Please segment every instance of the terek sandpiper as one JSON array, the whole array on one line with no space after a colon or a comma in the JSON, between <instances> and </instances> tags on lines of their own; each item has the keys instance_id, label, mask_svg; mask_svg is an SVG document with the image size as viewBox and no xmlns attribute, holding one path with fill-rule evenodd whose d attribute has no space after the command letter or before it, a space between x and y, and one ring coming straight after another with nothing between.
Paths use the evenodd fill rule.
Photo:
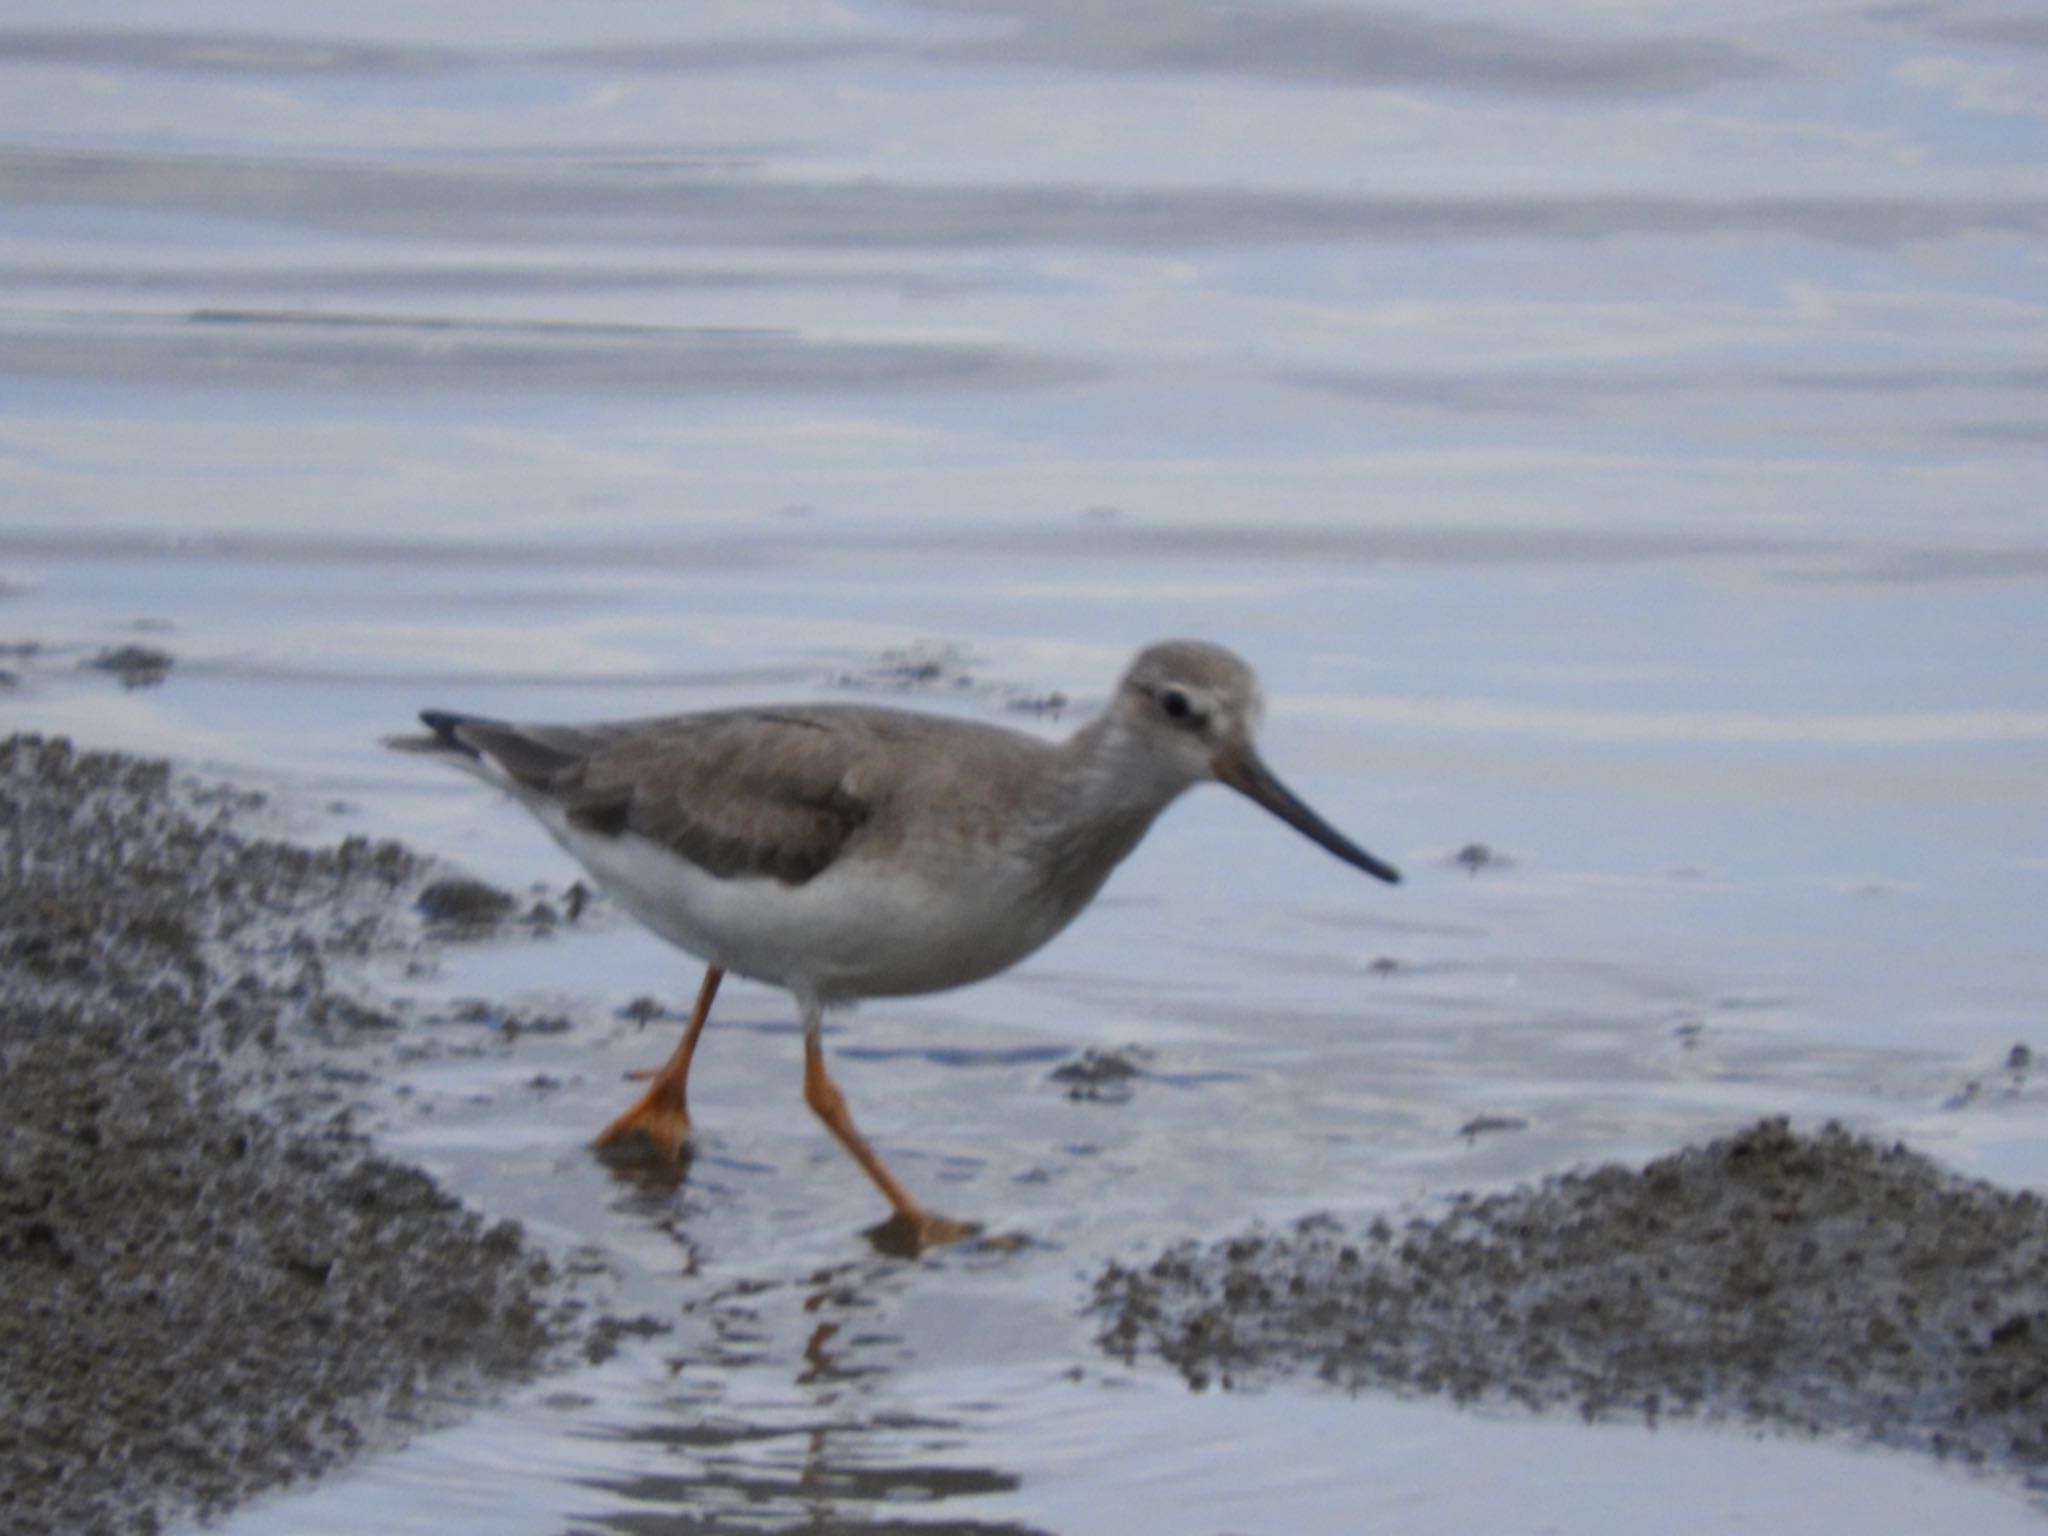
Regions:
<instances>
[{"instance_id":1,"label":"terek sandpiper","mask_svg":"<svg viewBox=\"0 0 2048 1536\"><path fill-rule=\"evenodd\" d=\"M600 1146L641 1131L665 1160L680 1161L689 1129L685 1087L694 1049L727 970L789 989L802 1011L806 1101L894 1207L877 1239L914 1250L967 1235L972 1229L929 1213L896 1181L859 1132L822 1061L822 1011L835 1003L948 989L1000 972L1045 944L1085 907L1163 809L1192 784L1215 779L1245 794L1345 862L1390 883L1400 874L1335 830L1272 775L1253 745L1263 701L1253 671L1233 653L1212 644L1181 640L1150 645L1132 661L1104 712L1060 743L985 724L855 704L776 705L587 725L525 725L432 710L421 714L433 735L394 738L390 745L439 757L507 790L636 919L708 965L679 1045L640 1099L597 1138Z\"/></svg>"}]
</instances>

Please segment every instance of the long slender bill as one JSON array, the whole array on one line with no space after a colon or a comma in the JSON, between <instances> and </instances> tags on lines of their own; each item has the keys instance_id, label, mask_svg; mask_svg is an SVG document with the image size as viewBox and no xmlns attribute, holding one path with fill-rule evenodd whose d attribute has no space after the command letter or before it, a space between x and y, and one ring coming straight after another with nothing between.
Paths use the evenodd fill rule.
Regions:
<instances>
[{"instance_id":1,"label":"long slender bill","mask_svg":"<svg viewBox=\"0 0 2048 1536\"><path fill-rule=\"evenodd\" d=\"M1398 869L1363 850L1331 826L1287 788L1251 749L1220 753L1212 766L1219 781L1236 789L1339 858L1385 882L1398 883L1401 878Z\"/></svg>"}]
</instances>

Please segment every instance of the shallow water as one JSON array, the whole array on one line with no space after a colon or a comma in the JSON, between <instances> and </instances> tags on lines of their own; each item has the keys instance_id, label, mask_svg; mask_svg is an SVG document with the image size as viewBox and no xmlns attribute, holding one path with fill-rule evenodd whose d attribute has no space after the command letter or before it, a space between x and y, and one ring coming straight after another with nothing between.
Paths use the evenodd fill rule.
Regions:
<instances>
[{"instance_id":1,"label":"shallow water","mask_svg":"<svg viewBox=\"0 0 2048 1536\"><path fill-rule=\"evenodd\" d=\"M859 1118L917 1190L1026 1244L894 1266L866 1252L873 1197L801 1107L792 1011L769 989L729 989L692 1088L706 1143L681 1191L622 1184L583 1150L675 1026L618 1017L635 995L687 1002L689 964L613 920L387 982L423 1022L363 1107L383 1138L474 1200L612 1268L623 1303L668 1330L326 1487L245 1512L229 1530L654 1530L831 1520L1087 1529L1634 1528L1683 1509L1693 1529L2032 1525L2024 1496L1898 1457L1701 1431L1597 1429L1294 1391L1221 1399L1099 1361L1076 1309L1100 1260L1311 1208L1363 1212L1671 1145L1773 1112L1845 1118L2007 1183L2048 1187L2038 1088L2004 1061L2041 1032L2048 821L2040 460L2040 54L1957 11L1854 17L1652 14L1622 37L1583 7L1448 10L1429 23L1268 7L1240 31L1161 7L1110 29L1079 6L500 8L487 39L429 11L230 6L16 8L0 32L0 629L4 719L283 788L304 836L393 832L516 888L571 875L542 834L472 785L376 747L424 704L565 719L854 690L1051 732L1086 714L1136 643L1191 632L1241 649L1269 685L1268 757L1313 804L1411 877L1381 890L1217 790L1177 806L1077 928L1007 977L842 1018L830 1043ZM1128 1104L1073 1101L1050 1071L1082 1048L1151 1050ZM465 996L569 1021L552 1035L428 1021ZM129 689L81 662L131 642L174 657L162 686Z\"/></svg>"}]
</instances>

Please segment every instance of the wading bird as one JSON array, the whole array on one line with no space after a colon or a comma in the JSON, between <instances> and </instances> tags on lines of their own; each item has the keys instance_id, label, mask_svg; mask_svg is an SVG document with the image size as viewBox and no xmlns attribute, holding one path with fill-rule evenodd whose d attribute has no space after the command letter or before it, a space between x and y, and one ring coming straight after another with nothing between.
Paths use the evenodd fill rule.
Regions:
<instances>
[{"instance_id":1,"label":"wading bird","mask_svg":"<svg viewBox=\"0 0 2048 1536\"><path fill-rule=\"evenodd\" d=\"M822 1059L821 1016L837 1002L938 991L992 976L1041 947L1080 913L1165 807L1192 785L1213 779L1239 791L1347 863L1390 883L1400 874L1338 833L1274 777L1254 748L1262 697L1251 669L1227 649L1182 639L1150 645L1128 666L1104 712L1059 743L970 721L854 704L773 705L588 725L524 725L430 709L420 716L433 734L392 739L391 746L435 756L507 790L639 922L708 966L678 1047L641 1097L597 1138L601 1146L641 1132L664 1160L681 1161L689 1129L685 1089L694 1051L726 971L788 988L803 1017L805 1100L893 1206L876 1240L914 1251L974 1230L926 1211L892 1175L857 1128Z\"/></svg>"}]
</instances>

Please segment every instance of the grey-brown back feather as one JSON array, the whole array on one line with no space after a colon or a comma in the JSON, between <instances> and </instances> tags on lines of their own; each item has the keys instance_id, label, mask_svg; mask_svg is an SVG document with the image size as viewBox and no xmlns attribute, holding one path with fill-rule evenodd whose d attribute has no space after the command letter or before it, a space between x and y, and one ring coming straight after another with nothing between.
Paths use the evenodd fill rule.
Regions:
<instances>
[{"instance_id":1,"label":"grey-brown back feather","mask_svg":"<svg viewBox=\"0 0 2048 1536\"><path fill-rule=\"evenodd\" d=\"M636 833L676 852L717 877L764 876L795 885L809 881L835 861L874 813L870 802L846 788L850 769L858 756L858 741L809 719L749 710L695 715L639 726L595 747L555 792L568 803L570 818L593 832Z\"/></svg>"},{"instance_id":2,"label":"grey-brown back feather","mask_svg":"<svg viewBox=\"0 0 2048 1536\"><path fill-rule=\"evenodd\" d=\"M848 788L873 736L858 719L819 711L763 709L726 711L589 726L528 726L468 717L452 722L455 743L490 757L522 791L561 806L572 824L603 837L635 833L658 843L718 877L762 876L801 885L831 865L874 816L873 800Z\"/></svg>"}]
</instances>

